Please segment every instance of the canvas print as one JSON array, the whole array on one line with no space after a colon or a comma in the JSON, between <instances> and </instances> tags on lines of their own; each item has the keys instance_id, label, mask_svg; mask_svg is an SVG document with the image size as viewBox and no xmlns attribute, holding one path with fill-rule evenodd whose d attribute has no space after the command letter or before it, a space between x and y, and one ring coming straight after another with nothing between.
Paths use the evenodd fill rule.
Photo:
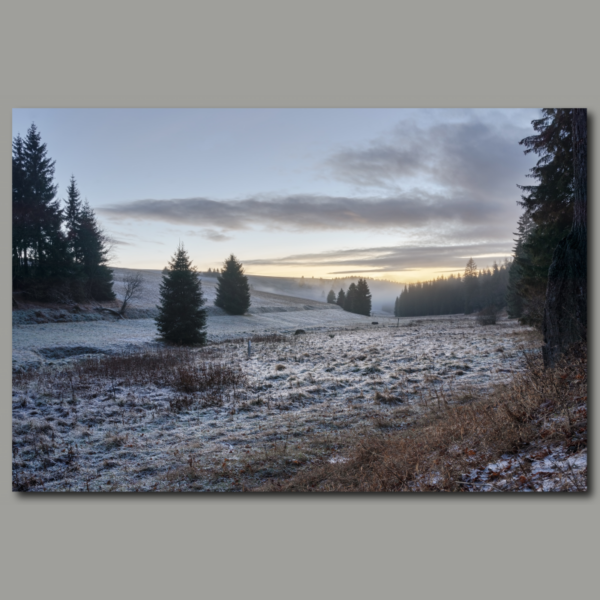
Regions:
<instances>
[{"instance_id":1,"label":"canvas print","mask_svg":"<svg viewBox=\"0 0 600 600\"><path fill-rule=\"evenodd\" d=\"M27 109L13 110L12 157L12 487L15 492L314 492L452 492L456 493L587 492L587 112L579 108L469 109Z\"/></svg>"}]
</instances>

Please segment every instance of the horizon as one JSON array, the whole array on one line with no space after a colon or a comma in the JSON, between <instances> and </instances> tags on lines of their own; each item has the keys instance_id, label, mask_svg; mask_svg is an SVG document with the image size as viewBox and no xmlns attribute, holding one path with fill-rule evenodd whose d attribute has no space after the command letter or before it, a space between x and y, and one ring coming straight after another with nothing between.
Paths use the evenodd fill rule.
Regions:
<instances>
[{"instance_id":1,"label":"horizon","mask_svg":"<svg viewBox=\"0 0 600 600\"><path fill-rule=\"evenodd\" d=\"M88 200L105 232L114 240L113 268L164 269L180 241L184 243L198 271L220 268L226 256L235 254L251 276L327 279L365 277L407 284L462 272L471 257L481 270L512 256L518 217L519 190L536 158L525 155L519 141L532 133L531 120L539 116L539 109L13 109L13 138L35 123L51 158L56 161L55 181L59 187L57 197L64 199L70 175L74 175L82 197Z\"/></svg>"}]
</instances>

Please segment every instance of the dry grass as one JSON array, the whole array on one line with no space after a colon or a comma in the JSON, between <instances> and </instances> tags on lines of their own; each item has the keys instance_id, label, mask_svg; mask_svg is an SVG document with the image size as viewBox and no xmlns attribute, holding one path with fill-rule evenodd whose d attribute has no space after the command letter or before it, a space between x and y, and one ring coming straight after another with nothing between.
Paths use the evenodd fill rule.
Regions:
<instances>
[{"instance_id":1,"label":"dry grass","mask_svg":"<svg viewBox=\"0 0 600 600\"><path fill-rule=\"evenodd\" d=\"M266 484L259 491L354 491L358 492L395 491L476 491L481 484L468 474L483 470L503 457L509 456L505 474L488 469L485 480L489 487L502 478L502 490L539 489L539 482L534 482L530 467L533 460L540 460L558 450L567 455L577 453L587 446L587 354L585 348L579 346L552 371L543 370L540 354L526 353L527 366L524 372L516 375L510 384L495 390L487 396L463 404L456 395L447 394L430 404L432 410L406 430L387 434L367 432L350 439L347 460L334 462L326 461L302 470L287 481ZM565 473L554 489L584 490L588 487L584 477Z\"/></svg>"},{"instance_id":2,"label":"dry grass","mask_svg":"<svg viewBox=\"0 0 600 600\"><path fill-rule=\"evenodd\" d=\"M170 387L182 393L189 393L240 387L245 384L245 376L237 363L210 360L209 354L182 347L161 347L141 352L122 353L106 356L96 356L85 358L62 370L45 369L13 374L14 386L21 386L35 380L39 384L47 386L75 399L77 391L84 390L91 385L103 381L109 382L115 390L121 386L144 385L150 384L162 387Z\"/></svg>"}]
</instances>

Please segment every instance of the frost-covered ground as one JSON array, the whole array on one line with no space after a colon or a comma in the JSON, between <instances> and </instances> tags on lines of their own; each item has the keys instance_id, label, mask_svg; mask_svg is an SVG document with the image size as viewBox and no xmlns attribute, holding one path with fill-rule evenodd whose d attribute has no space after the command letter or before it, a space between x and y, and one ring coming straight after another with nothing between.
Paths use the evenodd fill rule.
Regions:
<instances>
[{"instance_id":1,"label":"frost-covered ground","mask_svg":"<svg viewBox=\"0 0 600 600\"><path fill-rule=\"evenodd\" d=\"M68 310L64 308L39 308L13 311L13 370L25 369L46 364L60 364L61 359L88 354L109 353L143 347L157 342L157 332L154 318L148 318L156 313L155 303L159 302L158 279L146 283L143 299L134 301L125 319L119 319L109 313L101 313L91 310ZM215 285L211 281L202 284L207 299L208 321L208 336L210 341L221 341L228 338L250 336L257 333L292 332L299 328L310 330L362 325L371 325L372 319L345 312L338 306L315 301L261 292L253 292L251 297L252 303L249 313L243 316L230 316L214 305ZM122 291L122 284L118 279L115 285L118 299Z\"/></svg>"},{"instance_id":2,"label":"frost-covered ground","mask_svg":"<svg viewBox=\"0 0 600 600\"><path fill-rule=\"evenodd\" d=\"M527 452L521 452L515 455L504 455L501 460L479 469L475 469L462 478L465 483L481 491L515 491L515 481L520 491L530 492L583 491L587 490L587 451L569 455L562 444L532 454Z\"/></svg>"},{"instance_id":3,"label":"frost-covered ground","mask_svg":"<svg viewBox=\"0 0 600 600\"><path fill-rule=\"evenodd\" d=\"M221 405L209 406L202 392L185 393L151 381L133 384L109 378L81 381L68 368L85 354L157 348L152 319L14 326L13 345L17 368L37 361L41 367L15 376L13 395L14 476L16 489L45 490L205 490L243 490L260 484L267 479L286 476L314 459L339 460L338 436L344 432L403 429L438 396L453 390L466 396L507 379L520 364L519 355L531 332L512 321L501 319L497 325L480 327L473 317L455 316L382 321L373 326L369 319L331 308L259 313L244 317L209 317L208 328L212 344L197 352L197 362L229 365L242 370L247 384L219 392ZM255 339L249 356L246 338L274 333L284 334L278 339ZM295 329L304 329L307 334L294 335Z\"/></svg>"}]
</instances>

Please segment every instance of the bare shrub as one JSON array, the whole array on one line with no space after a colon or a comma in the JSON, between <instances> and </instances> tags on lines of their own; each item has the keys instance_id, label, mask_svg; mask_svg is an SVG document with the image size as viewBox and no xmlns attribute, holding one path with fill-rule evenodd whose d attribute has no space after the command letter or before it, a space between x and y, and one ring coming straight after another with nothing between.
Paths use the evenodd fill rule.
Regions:
<instances>
[{"instance_id":1,"label":"bare shrub","mask_svg":"<svg viewBox=\"0 0 600 600\"><path fill-rule=\"evenodd\" d=\"M124 315L130 301L138 298L142 296L144 285L143 275L139 272L129 272L122 278L125 285L124 292L124 298L119 313Z\"/></svg>"}]
</instances>

